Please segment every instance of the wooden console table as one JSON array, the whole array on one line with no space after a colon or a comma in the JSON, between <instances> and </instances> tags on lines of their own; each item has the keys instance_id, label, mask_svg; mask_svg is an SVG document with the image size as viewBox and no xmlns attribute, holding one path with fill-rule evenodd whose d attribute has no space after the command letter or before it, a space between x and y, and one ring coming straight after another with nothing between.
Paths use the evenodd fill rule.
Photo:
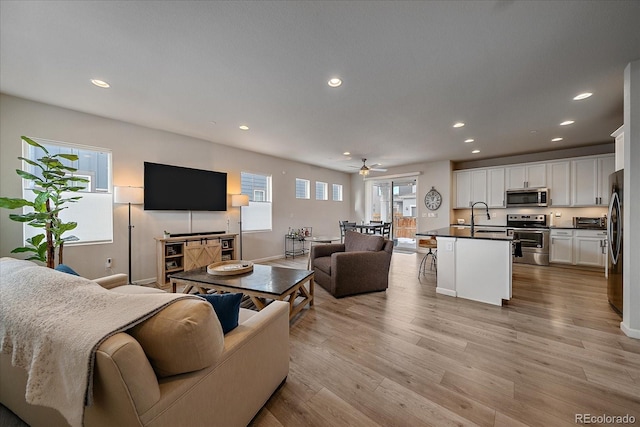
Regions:
<instances>
[{"instance_id":1,"label":"wooden console table","mask_svg":"<svg viewBox=\"0 0 640 427\"><path fill-rule=\"evenodd\" d=\"M156 238L157 270L157 282L161 287L169 282L169 275L175 273L203 267L215 262L237 259L237 234L199 234L195 235L163 238Z\"/></svg>"}]
</instances>

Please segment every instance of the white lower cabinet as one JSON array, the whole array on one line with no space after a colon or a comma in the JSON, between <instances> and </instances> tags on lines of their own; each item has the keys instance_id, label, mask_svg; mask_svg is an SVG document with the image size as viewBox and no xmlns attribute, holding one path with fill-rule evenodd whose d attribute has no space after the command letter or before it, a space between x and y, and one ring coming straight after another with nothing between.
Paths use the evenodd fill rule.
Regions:
<instances>
[{"instance_id":1,"label":"white lower cabinet","mask_svg":"<svg viewBox=\"0 0 640 427\"><path fill-rule=\"evenodd\" d=\"M551 244L550 247L550 263L556 263L583 266L600 267L604 267L606 260L606 231L602 230L584 230L562 229L552 229L550 235Z\"/></svg>"},{"instance_id":2,"label":"white lower cabinet","mask_svg":"<svg viewBox=\"0 0 640 427\"><path fill-rule=\"evenodd\" d=\"M574 264L573 251L573 230L551 230L550 235L550 263Z\"/></svg>"},{"instance_id":3,"label":"white lower cabinet","mask_svg":"<svg viewBox=\"0 0 640 427\"><path fill-rule=\"evenodd\" d=\"M604 267L606 259L606 243L607 235L606 231L594 230L575 230L574 247L576 265L580 265L598 267Z\"/></svg>"}]
</instances>

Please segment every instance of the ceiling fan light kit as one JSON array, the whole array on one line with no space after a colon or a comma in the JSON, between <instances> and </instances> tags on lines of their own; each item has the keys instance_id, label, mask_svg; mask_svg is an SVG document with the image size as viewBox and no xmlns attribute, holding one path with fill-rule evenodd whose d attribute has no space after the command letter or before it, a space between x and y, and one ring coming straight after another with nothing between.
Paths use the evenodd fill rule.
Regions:
<instances>
[{"instance_id":1,"label":"ceiling fan light kit","mask_svg":"<svg viewBox=\"0 0 640 427\"><path fill-rule=\"evenodd\" d=\"M363 165L361 166L359 170L359 174L364 177L368 176L371 171L387 172L386 171L388 170L384 169L375 168L375 166L380 164L375 164L371 166L373 167L368 167L366 164L366 158L362 158Z\"/></svg>"}]
</instances>

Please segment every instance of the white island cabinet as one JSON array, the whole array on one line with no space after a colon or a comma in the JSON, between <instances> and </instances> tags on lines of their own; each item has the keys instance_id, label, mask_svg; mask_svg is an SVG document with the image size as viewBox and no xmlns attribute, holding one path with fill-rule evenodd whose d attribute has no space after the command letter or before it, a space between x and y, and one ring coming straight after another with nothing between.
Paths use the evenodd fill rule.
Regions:
<instances>
[{"instance_id":1,"label":"white island cabinet","mask_svg":"<svg viewBox=\"0 0 640 427\"><path fill-rule=\"evenodd\" d=\"M511 300L512 272L512 237L503 232L491 232L484 230L477 230L473 235L468 227L458 227L454 226L416 234L418 236L436 236L437 242L437 285L436 292L441 294L468 299L485 303L501 306L504 300Z\"/></svg>"}]
</instances>

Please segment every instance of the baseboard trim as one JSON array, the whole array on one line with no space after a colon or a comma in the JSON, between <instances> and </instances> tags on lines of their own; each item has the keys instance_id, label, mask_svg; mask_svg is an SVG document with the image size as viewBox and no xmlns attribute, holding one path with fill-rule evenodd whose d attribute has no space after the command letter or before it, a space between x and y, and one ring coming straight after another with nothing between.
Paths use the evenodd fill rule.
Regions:
<instances>
[{"instance_id":1,"label":"baseboard trim","mask_svg":"<svg viewBox=\"0 0 640 427\"><path fill-rule=\"evenodd\" d=\"M251 261L255 263L266 262L275 260L279 259L283 259L286 257L283 255L278 255L274 256L262 258L251 260ZM296 257L299 257L297 258L304 256L302 255Z\"/></svg>"},{"instance_id":2,"label":"baseboard trim","mask_svg":"<svg viewBox=\"0 0 640 427\"><path fill-rule=\"evenodd\" d=\"M453 290L448 289L439 287L436 287L436 293L454 297L457 297L457 292Z\"/></svg>"},{"instance_id":3,"label":"baseboard trim","mask_svg":"<svg viewBox=\"0 0 640 427\"><path fill-rule=\"evenodd\" d=\"M629 337L636 339L640 339L640 329L635 329L628 327L624 322L620 322L620 329Z\"/></svg>"},{"instance_id":4,"label":"baseboard trim","mask_svg":"<svg viewBox=\"0 0 640 427\"><path fill-rule=\"evenodd\" d=\"M157 283L157 278L154 277L154 278L143 279L134 281L133 284L138 285L145 286L154 285L154 287Z\"/></svg>"}]
</instances>

